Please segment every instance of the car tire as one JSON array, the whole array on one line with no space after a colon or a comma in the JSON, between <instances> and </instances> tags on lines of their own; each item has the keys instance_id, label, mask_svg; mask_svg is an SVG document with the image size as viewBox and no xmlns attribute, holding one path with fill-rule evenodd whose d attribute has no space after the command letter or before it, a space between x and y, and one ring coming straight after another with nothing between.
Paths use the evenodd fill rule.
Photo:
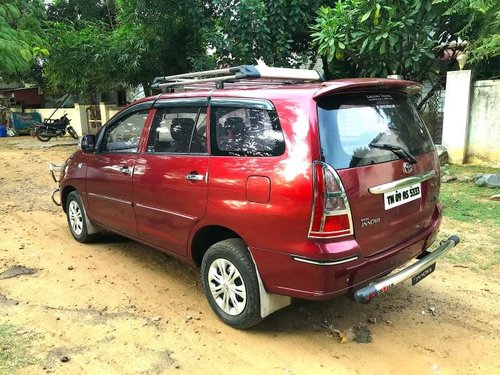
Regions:
<instances>
[{"instance_id":1,"label":"car tire","mask_svg":"<svg viewBox=\"0 0 500 375\"><path fill-rule=\"evenodd\" d=\"M82 243L86 243L92 240L94 236L88 234L88 229L87 216L85 212L85 208L77 191L73 191L68 194L66 205L66 214L69 228L71 233L76 240Z\"/></svg>"},{"instance_id":2,"label":"car tire","mask_svg":"<svg viewBox=\"0 0 500 375\"><path fill-rule=\"evenodd\" d=\"M258 280L255 266L245 243L239 239L226 239L211 246L204 255L201 267L201 275L204 292L211 307L218 317L225 323L234 328L245 329L252 327L262 320L260 313L260 297Z\"/></svg>"}]
</instances>

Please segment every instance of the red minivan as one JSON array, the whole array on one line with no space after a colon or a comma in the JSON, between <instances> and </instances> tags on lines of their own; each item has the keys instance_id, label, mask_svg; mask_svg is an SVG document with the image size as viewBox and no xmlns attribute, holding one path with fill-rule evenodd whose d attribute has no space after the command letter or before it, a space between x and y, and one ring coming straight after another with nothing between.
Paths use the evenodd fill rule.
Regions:
<instances>
[{"instance_id":1,"label":"red minivan","mask_svg":"<svg viewBox=\"0 0 500 375\"><path fill-rule=\"evenodd\" d=\"M435 240L441 220L439 166L434 146L424 124L408 98L421 88L414 82L386 79L346 79L324 82L316 71L250 66L156 78L154 86L167 92L135 102L111 119L96 136L82 136L79 150L64 163L58 192L72 234L79 242L87 242L104 230L113 231L168 253L200 268L204 291L211 307L221 320L235 328L249 328L271 313L289 304L292 298L323 300L353 291L355 299L364 303L398 283L411 278L413 285L434 271L436 260L460 241L453 235L431 252L427 250Z\"/></svg>"}]
</instances>

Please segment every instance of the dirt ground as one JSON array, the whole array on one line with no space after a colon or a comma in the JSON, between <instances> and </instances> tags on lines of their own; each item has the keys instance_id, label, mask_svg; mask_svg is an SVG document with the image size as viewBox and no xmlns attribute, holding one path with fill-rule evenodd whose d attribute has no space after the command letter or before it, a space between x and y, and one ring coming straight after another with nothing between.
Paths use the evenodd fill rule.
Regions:
<instances>
[{"instance_id":1,"label":"dirt ground","mask_svg":"<svg viewBox=\"0 0 500 375\"><path fill-rule=\"evenodd\" d=\"M500 267L483 272L445 261L438 262L436 272L414 287L408 281L367 305L359 305L345 296L326 302L300 301L274 314L250 331L237 331L226 326L215 317L203 295L197 271L171 257L135 242L115 236L109 236L96 243L83 245L72 238L62 211L51 202L49 195L55 185L48 173L48 162L61 162L77 148L73 144L41 149L42 144L30 137L0 138L0 272L30 271L16 277L0 276L0 325L14 326L18 335L29 335L30 343L23 351L32 364L16 371L22 374L152 374L166 373L193 374L202 371L206 374L240 373L283 374L500 374ZM451 233L461 225L445 219L442 232ZM467 246L467 233L462 230L462 243L458 246ZM0 343L0 352L9 350Z\"/></svg>"}]
</instances>

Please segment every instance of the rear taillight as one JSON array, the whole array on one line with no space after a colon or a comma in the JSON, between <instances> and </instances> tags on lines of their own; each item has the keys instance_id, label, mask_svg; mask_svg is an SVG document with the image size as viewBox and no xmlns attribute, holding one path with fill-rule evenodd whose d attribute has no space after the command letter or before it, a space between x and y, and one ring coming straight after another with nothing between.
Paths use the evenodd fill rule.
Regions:
<instances>
[{"instance_id":1,"label":"rear taillight","mask_svg":"<svg viewBox=\"0 0 500 375\"><path fill-rule=\"evenodd\" d=\"M313 176L314 202L313 206L309 233L309 237L316 238L331 238L344 236L353 234L351 214L346 194L339 177L333 168L327 164L320 161L314 161L313 166Z\"/></svg>"}]
</instances>

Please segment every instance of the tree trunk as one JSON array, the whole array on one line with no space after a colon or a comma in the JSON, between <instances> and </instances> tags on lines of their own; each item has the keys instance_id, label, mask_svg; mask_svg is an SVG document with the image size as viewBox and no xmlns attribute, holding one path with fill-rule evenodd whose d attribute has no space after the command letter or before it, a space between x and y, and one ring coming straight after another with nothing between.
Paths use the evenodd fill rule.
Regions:
<instances>
[{"instance_id":1,"label":"tree trunk","mask_svg":"<svg viewBox=\"0 0 500 375\"><path fill-rule=\"evenodd\" d=\"M437 83L433 85L431 89L423 99L419 102L417 106L417 110L420 111L428 100L435 94L440 84L438 81Z\"/></svg>"},{"instance_id":2,"label":"tree trunk","mask_svg":"<svg viewBox=\"0 0 500 375\"><path fill-rule=\"evenodd\" d=\"M142 84L145 96L147 97L152 95L152 90L149 82L145 81L143 81Z\"/></svg>"},{"instance_id":3,"label":"tree trunk","mask_svg":"<svg viewBox=\"0 0 500 375\"><path fill-rule=\"evenodd\" d=\"M332 78L329 70L327 57L324 55L321 56L321 57L323 68L324 73L324 77L326 81L330 80Z\"/></svg>"}]
</instances>

